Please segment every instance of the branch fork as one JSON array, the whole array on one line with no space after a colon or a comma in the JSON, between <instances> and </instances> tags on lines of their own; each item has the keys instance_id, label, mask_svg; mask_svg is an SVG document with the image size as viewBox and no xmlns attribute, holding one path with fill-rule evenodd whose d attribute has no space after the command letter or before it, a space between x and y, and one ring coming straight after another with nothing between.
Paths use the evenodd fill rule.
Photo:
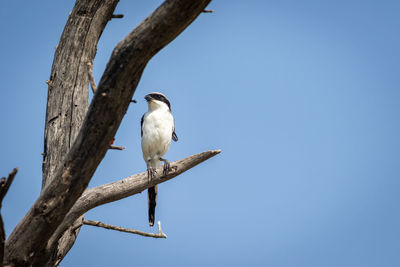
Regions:
<instances>
[{"instance_id":1,"label":"branch fork","mask_svg":"<svg viewBox=\"0 0 400 267\"><path fill-rule=\"evenodd\" d=\"M50 248L56 244L59 238L77 219L88 211L98 206L115 201L140 193L148 188L167 181L181 174L186 171L220 153L222 150L211 150L196 154L174 162L170 162L172 169L167 175L163 175L163 166L156 168L157 172L153 178L149 181L147 174L147 171L133 175L121 180L99 186L86 190L80 198L76 202L57 229L48 244L48 248Z\"/></svg>"},{"instance_id":2,"label":"branch fork","mask_svg":"<svg viewBox=\"0 0 400 267\"><path fill-rule=\"evenodd\" d=\"M53 266L65 256L75 239L71 239L66 245L61 244L60 239L63 235L86 210L138 193L151 186L169 180L205 160L221 152L219 151L207 151L176 162L178 169L164 177L158 175L149 183L145 172L117 182L86 190L90 181L109 148L111 139L114 137L125 114L146 66L150 59L173 40L193 22L206 7L211 0L167 0L122 40L116 45L97 87L94 82L92 62L96 53L97 42L107 23L112 16L118 0L95 1L85 0L77 0L71 13L56 50L49 82L46 122L56 116L61 109L63 115L68 114L67 119L60 120L61 128L46 124L45 135L45 157L43 161L44 171L42 192L30 209L12 232L5 245L5 264L12 266ZM88 85L90 81L94 95L88 108ZM54 261L53 256L57 256L58 260ZM65 134L57 134L59 130ZM70 129L65 132L63 127ZM61 158L59 151L63 152Z\"/></svg>"}]
</instances>

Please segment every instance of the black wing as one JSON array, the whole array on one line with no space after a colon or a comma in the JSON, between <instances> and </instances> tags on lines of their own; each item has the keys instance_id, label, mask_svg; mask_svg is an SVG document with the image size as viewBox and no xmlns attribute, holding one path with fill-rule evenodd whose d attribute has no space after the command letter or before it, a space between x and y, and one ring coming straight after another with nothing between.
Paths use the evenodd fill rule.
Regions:
<instances>
[{"instance_id":1,"label":"black wing","mask_svg":"<svg viewBox=\"0 0 400 267\"><path fill-rule=\"evenodd\" d=\"M173 141L177 142L178 140L178 138L175 132L175 129L173 129L172 138Z\"/></svg>"},{"instance_id":2,"label":"black wing","mask_svg":"<svg viewBox=\"0 0 400 267\"><path fill-rule=\"evenodd\" d=\"M144 114L141 119L141 138L143 135L143 127L142 129L143 126Z\"/></svg>"}]
</instances>

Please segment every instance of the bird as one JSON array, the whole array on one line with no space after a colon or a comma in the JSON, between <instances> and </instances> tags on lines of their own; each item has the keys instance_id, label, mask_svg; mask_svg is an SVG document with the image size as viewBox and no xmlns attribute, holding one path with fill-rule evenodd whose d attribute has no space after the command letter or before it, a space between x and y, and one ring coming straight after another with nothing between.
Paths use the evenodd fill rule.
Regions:
<instances>
[{"instance_id":1,"label":"bird","mask_svg":"<svg viewBox=\"0 0 400 267\"><path fill-rule=\"evenodd\" d=\"M147 169L147 173L149 181L154 177L157 168L160 166L162 161L164 163L163 174L166 176L171 169L169 161L164 158L163 157L169 149L172 140L177 142L178 138L175 132L174 118L172 114L170 102L166 96L159 92L152 92L144 97L148 105L148 111L141 117L141 143L143 158L146 163ZM156 185L153 187L148 188L148 214L149 224L152 228L154 224L156 201L158 190Z\"/></svg>"}]
</instances>

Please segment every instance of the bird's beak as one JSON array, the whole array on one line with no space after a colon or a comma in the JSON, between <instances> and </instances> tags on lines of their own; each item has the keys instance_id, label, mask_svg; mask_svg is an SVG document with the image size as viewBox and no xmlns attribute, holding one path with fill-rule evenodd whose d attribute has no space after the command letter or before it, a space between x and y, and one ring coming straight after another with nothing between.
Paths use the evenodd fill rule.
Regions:
<instances>
[{"instance_id":1,"label":"bird's beak","mask_svg":"<svg viewBox=\"0 0 400 267\"><path fill-rule=\"evenodd\" d=\"M153 98L149 95L147 95L144 97L147 102L151 101Z\"/></svg>"}]
</instances>

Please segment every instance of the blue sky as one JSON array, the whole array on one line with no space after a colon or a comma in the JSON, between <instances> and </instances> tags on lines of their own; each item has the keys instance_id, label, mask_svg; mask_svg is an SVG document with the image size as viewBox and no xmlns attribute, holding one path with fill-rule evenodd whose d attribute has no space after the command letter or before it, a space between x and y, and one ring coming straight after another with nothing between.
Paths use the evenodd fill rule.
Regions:
<instances>
[{"instance_id":1,"label":"blue sky","mask_svg":"<svg viewBox=\"0 0 400 267\"><path fill-rule=\"evenodd\" d=\"M208 8L216 12L202 15L172 43L153 58L147 66L135 94L138 103L130 107L116 136L115 144L128 147L125 151L109 151L94 175L90 187L110 182L145 170L140 148L140 118L147 108L143 96L152 91L163 91L171 100L179 142L172 145L167 157L171 161L209 149L223 149L221 154L171 181L160 185L156 219L161 221L168 239L158 240L84 226L75 245L60 266L253 266L364 266L400 266L400 216L398 211L400 180L400 55L399 18L400 2L385 0L318 1L314 0L296 1L213 1ZM41 158L47 87L45 82L49 77L54 51L74 1L12 1L4 5L0 11L2 41L0 116L1 127L0 175L5 175L16 165L20 170L4 202L2 212L8 235L38 196L41 183ZM109 23L100 41L94 68L95 80L99 80L114 46L162 1L134 1L121 0L115 13L123 13L126 17ZM148 231L146 192L90 211L85 217L107 223Z\"/></svg>"}]
</instances>

